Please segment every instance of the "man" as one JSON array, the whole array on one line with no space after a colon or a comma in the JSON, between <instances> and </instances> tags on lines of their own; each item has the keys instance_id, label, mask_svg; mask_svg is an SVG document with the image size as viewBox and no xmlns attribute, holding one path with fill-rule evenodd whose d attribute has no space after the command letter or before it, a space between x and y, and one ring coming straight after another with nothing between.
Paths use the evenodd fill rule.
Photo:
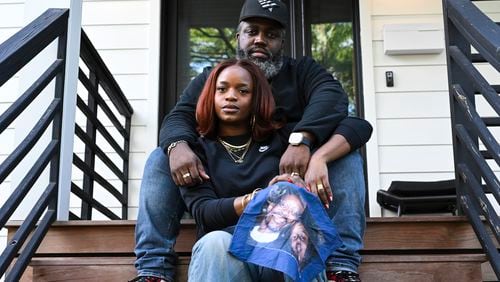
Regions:
<instances>
[{"instance_id":1,"label":"man","mask_svg":"<svg viewBox=\"0 0 500 282\"><path fill-rule=\"evenodd\" d=\"M280 172L303 176L307 185L322 201L329 208L328 212L336 224L344 245L335 252L327 263L327 275L331 281L360 281L356 272L361 259L359 253L365 226L364 207L364 182L361 159L358 153L354 152L342 157L352 149L358 148L368 140L371 130L369 124L365 131L353 133L348 127L344 131L345 141L330 149L336 160L327 166L321 162L322 156L318 149L311 157L311 147L317 147L325 142L338 124L347 114L347 97L340 85L332 76L310 58L296 60L283 56L284 38L288 15L287 7L280 1L247 0L241 11L237 35L239 57L250 59L264 71L272 86L278 114L283 114L293 132L290 136L290 143L280 162ZM164 120L160 134L160 147L152 152L145 166L140 194L139 211L136 229L136 266L139 276L134 281L174 281L176 256L174 250L175 239L179 231L179 223L185 209L176 186L188 186L210 179L200 161L190 148L197 138L194 110L198 96L210 71L206 70L195 78L185 90L179 102ZM318 171L330 171L329 178L318 179ZM330 188L330 182L333 188L333 199Z\"/></svg>"}]
</instances>

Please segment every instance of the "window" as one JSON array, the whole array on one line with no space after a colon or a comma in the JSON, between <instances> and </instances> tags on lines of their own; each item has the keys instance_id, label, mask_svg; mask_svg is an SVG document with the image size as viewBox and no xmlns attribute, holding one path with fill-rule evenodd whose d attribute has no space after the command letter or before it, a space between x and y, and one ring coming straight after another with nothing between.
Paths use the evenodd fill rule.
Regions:
<instances>
[{"instance_id":1,"label":"window","mask_svg":"<svg viewBox=\"0 0 500 282\"><path fill-rule=\"evenodd\" d=\"M164 1L162 9L162 64L160 89L160 120L174 106L177 99L191 79L201 72L204 67L213 65L225 58L234 57L236 43L235 36L240 10L244 0L233 1L213 0L179 0L175 1ZM305 55L311 56L321 64L341 82L349 96L350 103L349 110L350 115L362 116L361 107L361 88L357 55L359 49L357 45L359 32L356 31L357 23L353 20L357 11L357 1L343 0L285 0L292 16L288 27L285 54L296 58Z\"/></svg>"}]
</instances>

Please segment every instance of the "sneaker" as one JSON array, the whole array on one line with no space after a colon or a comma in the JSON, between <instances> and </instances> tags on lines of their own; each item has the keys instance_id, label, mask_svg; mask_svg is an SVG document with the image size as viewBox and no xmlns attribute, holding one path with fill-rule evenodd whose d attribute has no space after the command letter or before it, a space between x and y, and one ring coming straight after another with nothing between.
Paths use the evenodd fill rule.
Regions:
<instances>
[{"instance_id":1,"label":"sneaker","mask_svg":"<svg viewBox=\"0 0 500 282\"><path fill-rule=\"evenodd\" d=\"M329 282L361 282L359 275L359 274L350 271L346 271L340 270L342 271L328 271L326 272L327 280Z\"/></svg>"},{"instance_id":2,"label":"sneaker","mask_svg":"<svg viewBox=\"0 0 500 282\"><path fill-rule=\"evenodd\" d=\"M138 276L128 282L167 282L167 281L158 277L148 276Z\"/></svg>"}]
</instances>

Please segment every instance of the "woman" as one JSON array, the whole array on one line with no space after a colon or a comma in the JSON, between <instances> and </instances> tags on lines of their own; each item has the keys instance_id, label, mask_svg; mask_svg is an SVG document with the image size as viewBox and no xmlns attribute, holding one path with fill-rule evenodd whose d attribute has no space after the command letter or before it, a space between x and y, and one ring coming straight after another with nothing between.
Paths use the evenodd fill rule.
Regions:
<instances>
[{"instance_id":1,"label":"woman","mask_svg":"<svg viewBox=\"0 0 500 282\"><path fill-rule=\"evenodd\" d=\"M270 86L259 68L248 60L228 60L215 67L208 78L197 104L196 115L200 137L196 151L212 179L194 187L182 187L181 193L188 209L197 221L198 235L204 237L195 244L189 269L189 281L249 281L274 279L280 275L254 265L246 264L225 253L231 240L231 228L235 225L247 204L253 199L259 188L268 186L270 181L289 180L304 186L303 180L297 175L278 175L280 158L288 145L287 138L290 132L274 116L274 102ZM326 155L313 165L320 167L332 159L333 155ZM325 150L331 142L338 142L335 132L331 139L317 151ZM328 194L320 195L326 206L332 192L328 190ZM328 178L327 171L319 170L318 178Z\"/></svg>"}]
</instances>

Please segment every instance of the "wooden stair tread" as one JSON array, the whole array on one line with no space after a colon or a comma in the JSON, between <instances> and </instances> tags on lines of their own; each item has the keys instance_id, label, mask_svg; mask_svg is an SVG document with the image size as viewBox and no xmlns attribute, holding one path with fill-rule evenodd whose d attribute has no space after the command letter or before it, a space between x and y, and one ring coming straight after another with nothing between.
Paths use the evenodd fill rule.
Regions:
<instances>
[{"instance_id":1,"label":"wooden stair tread","mask_svg":"<svg viewBox=\"0 0 500 282\"><path fill-rule=\"evenodd\" d=\"M445 261L452 262L462 262L479 261L483 262L487 259L485 254L459 254L451 256L447 255L424 254L412 255L403 254L401 255L365 255L363 258L363 263L390 262L441 262ZM125 264L133 266L136 257L129 256L125 257L118 257L53 257L33 258L30 265L34 266L38 266L42 265L46 266L51 265L78 265L82 266L87 265L120 265ZM179 264L189 264L190 258L187 256L181 256L177 259Z\"/></svg>"},{"instance_id":2,"label":"wooden stair tread","mask_svg":"<svg viewBox=\"0 0 500 282\"><path fill-rule=\"evenodd\" d=\"M30 264L32 266L36 266L63 265L77 265L81 266L90 265L129 265L133 267L135 261L135 257L129 256L125 257L47 257L39 258L37 257L33 258ZM178 264L189 264L190 258L187 256L182 256L178 258Z\"/></svg>"},{"instance_id":3,"label":"wooden stair tread","mask_svg":"<svg viewBox=\"0 0 500 282\"><path fill-rule=\"evenodd\" d=\"M424 262L428 263L431 262L473 262L478 261L482 262L486 261L486 254L456 254L452 256L448 254L445 255L441 254L438 255L434 254L404 254L397 256L399 255L363 255L363 263L371 263L382 262L386 263L397 262L415 262L413 263Z\"/></svg>"},{"instance_id":4,"label":"wooden stair tread","mask_svg":"<svg viewBox=\"0 0 500 282\"><path fill-rule=\"evenodd\" d=\"M370 255L364 256L362 264L359 269L362 280L383 282L396 281L414 282L427 281L460 281L477 282L482 281L481 265L485 260L485 255L456 255L452 256L446 255ZM48 258L34 258L20 282L37 281L126 281L137 275L133 264L135 257L86 257ZM187 272L189 264L189 257L180 257L177 267L177 281L187 281Z\"/></svg>"},{"instance_id":5,"label":"wooden stair tread","mask_svg":"<svg viewBox=\"0 0 500 282\"><path fill-rule=\"evenodd\" d=\"M486 258L472 228L465 217L449 216L407 216L395 218L368 218L365 236L365 246L362 251L363 261L360 267L361 278L365 281L467 281L481 281L481 277L485 277L485 271L481 272L481 265L485 265ZM107 275L114 281L126 281L135 276L134 234L136 221L80 221L58 222L53 225L37 251L22 281L98 281L101 275ZM193 220L183 220L180 234L177 240L176 249L180 257L177 268L179 281L186 281L191 249L196 239L196 227ZM8 235L10 238L20 224L19 222L8 222ZM486 274L491 275L490 268Z\"/></svg>"},{"instance_id":6,"label":"wooden stair tread","mask_svg":"<svg viewBox=\"0 0 500 282\"><path fill-rule=\"evenodd\" d=\"M464 217L450 216L421 217L413 216L411 217L385 218L368 218L364 241L364 252L373 252L378 250L391 251L397 251L401 250L410 251L432 250L436 251L461 250L477 251L482 252L481 246L471 226ZM82 221L58 222L51 227L47 235L36 253L41 254L70 254L74 253L87 254L133 254L135 225L135 221ZM190 253L192 246L196 239L196 227L193 220L183 220L181 231L176 244L176 251L180 253ZM10 235L20 226L14 222L7 225Z\"/></svg>"}]
</instances>

